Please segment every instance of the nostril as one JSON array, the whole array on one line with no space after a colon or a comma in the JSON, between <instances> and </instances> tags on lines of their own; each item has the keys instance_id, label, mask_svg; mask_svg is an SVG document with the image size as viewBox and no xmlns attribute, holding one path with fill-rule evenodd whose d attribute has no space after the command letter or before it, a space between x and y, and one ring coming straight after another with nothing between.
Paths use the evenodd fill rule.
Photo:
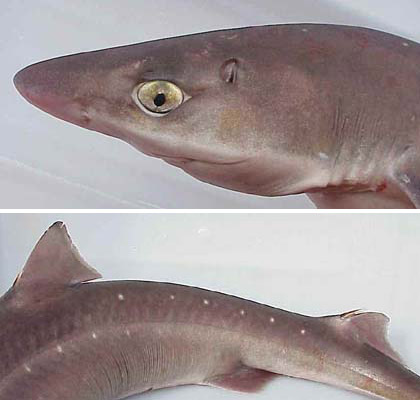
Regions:
<instances>
[{"instance_id":1,"label":"nostril","mask_svg":"<svg viewBox=\"0 0 420 400\"><path fill-rule=\"evenodd\" d=\"M81 116L81 125L85 126L85 127L89 125L92 119L91 118L88 112L89 111L83 110Z\"/></svg>"}]
</instances>

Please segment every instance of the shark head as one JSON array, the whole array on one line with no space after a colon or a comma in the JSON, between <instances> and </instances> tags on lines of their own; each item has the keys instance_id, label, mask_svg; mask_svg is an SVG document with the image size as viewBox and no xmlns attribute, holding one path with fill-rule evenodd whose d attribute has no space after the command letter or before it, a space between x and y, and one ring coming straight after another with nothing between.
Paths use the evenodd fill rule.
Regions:
<instances>
[{"instance_id":1,"label":"shark head","mask_svg":"<svg viewBox=\"0 0 420 400\"><path fill-rule=\"evenodd\" d=\"M302 60L296 59L296 36L290 36L291 28L265 27L220 31L173 38L57 58L30 66L17 73L14 82L19 92L33 105L65 121L124 140L148 155L161 158L203 181L238 191L263 195L278 195L301 192L302 177L312 168L307 158L297 156L295 149L296 141L302 143L301 137L306 136L305 143L309 145L311 138L310 131L322 114L314 86L299 66Z\"/></svg>"}]
</instances>

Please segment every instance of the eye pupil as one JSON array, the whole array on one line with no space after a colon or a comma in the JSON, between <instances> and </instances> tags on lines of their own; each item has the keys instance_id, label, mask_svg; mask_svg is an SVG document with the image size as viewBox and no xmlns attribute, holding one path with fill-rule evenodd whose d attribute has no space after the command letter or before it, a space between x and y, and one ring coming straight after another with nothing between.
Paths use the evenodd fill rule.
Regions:
<instances>
[{"instance_id":1,"label":"eye pupil","mask_svg":"<svg viewBox=\"0 0 420 400\"><path fill-rule=\"evenodd\" d=\"M161 93L158 93L154 99L154 103L156 107L160 107L164 105L166 101L166 97L165 94Z\"/></svg>"}]
</instances>

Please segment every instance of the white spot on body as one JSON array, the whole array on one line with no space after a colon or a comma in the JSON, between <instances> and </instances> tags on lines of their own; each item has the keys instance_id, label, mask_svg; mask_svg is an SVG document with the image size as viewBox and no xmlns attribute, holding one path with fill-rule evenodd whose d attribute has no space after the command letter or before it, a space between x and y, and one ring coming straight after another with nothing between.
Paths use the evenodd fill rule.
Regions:
<instances>
[{"instance_id":1,"label":"white spot on body","mask_svg":"<svg viewBox=\"0 0 420 400\"><path fill-rule=\"evenodd\" d=\"M401 179L404 183L409 184L411 181L410 177L408 175L404 174L402 174L401 177Z\"/></svg>"},{"instance_id":2,"label":"white spot on body","mask_svg":"<svg viewBox=\"0 0 420 400\"><path fill-rule=\"evenodd\" d=\"M323 160L328 160L329 158L329 157L326 153L322 152L321 152L318 154L320 159Z\"/></svg>"},{"instance_id":3,"label":"white spot on body","mask_svg":"<svg viewBox=\"0 0 420 400\"><path fill-rule=\"evenodd\" d=\"M119 293L121 294L118 294L118 298L120 301L124 301L125 298L123 294Z\"/></svg>"},{"instance_id":4,"label":"white spot on body","mask_svg":"<svg viewBox=\"0 0 420 400\"><path fill-rule=\"evenodd\" d=\"M240 310L240 315L243 316L245 315L245 311L244 310Z\"/></svg>"},{"instance_id":5,"label":"white spot on body","mask_svg":"<svg viewBox=\"0 0 420 400\"><path fill-rule=\"evenodd\" d=\"M209 305L209 301L206 299L203 300L204 305Z\"/></svg>"},{"instance_id":6,"label":"white spot on body","mask_svg":"<svg viewBox=\"0 0 420 400\"><path fill-rule=\"evenodd\" d=\"M403 46L405 47L409 47L409 43L405 42L403 42Z\"/></svg>"},{"instance_id":7,"label":"white spot on body","mask_svg":"<svg viewBox=\"0 0 420 400\"><path fill-rule=\"evenodd\" d=\"M30 373L32 372L31 368L26 364L24 364L24 367L27 372Z\"/></svg>"},{"instance_id":8,"label":"white spot on body","mask_svg":"<svg viewBox=\"0 0 420 400\"><path fill-rule=\"evenodd\" d=\"M275 322L275 318L273 317L270 318L270 323L274 323Z\"/></svg>"},{"instance_id":9,"label":"white spot on body","mask_svg":"<svg viewBox=\"0 0 420 400\"><path fill-rule=\"evenodd\" d=\"M174 295L170 295L170 299L173 300L175 300L175 296Z\"/></svg>"},{"instance_id":10,"label":"white spot on body","mask_svg":"<svg viewBox=\"0 0 420 400\"><path fill-rule=\"evenodd\" d=\"M304 329L302 329L301 332L302 335L305 335L306 334L306 330Z\"/></svg>"},{"instance_id":11,"label":"white spot on body","mask_svg":"<svg viewBox=\"0 0 420 400\"><path fill-rule=\"evenodd\" d=\"M57 348L58 353L63 353L63 351L62 346L58 345L57 344L56 350Z\"/></svg>"},{"instance_id":12,"label":"white spot on body","mask_svg":"<svg viewBox=\"0 0 420 400\"><path fill-rule=\"evenodd\" d=\"M307 33L308 31L308 29L304 28L303 27L302 32Z\"/></svg>"},{"instance_id":13,"label":"white spot on body","mask_svg":"<svg viewBox=\"0 0 420 400\"><path fill-rule=\"evenodd\" d=\"M92 337L93 339L97 339L97 334L94 332L92 332Z\"/></svg>"},{"instance_id":14,"label":"white spot on body","mask_svg":"<svg viewBox=\"0 0 420 400\"><path fill-rule=\"evenodd\" d=\"M130 337L131 333L129 329L128 330L127 328L125 332L128 337Z\"/></svg>"}]
</instances>

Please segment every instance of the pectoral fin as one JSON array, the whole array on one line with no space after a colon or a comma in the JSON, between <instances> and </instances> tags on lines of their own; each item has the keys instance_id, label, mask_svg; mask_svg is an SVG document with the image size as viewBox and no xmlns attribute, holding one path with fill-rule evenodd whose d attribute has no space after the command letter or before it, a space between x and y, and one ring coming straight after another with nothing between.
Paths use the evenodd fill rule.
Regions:
<instances>
[{"instance_id":1,"label":"pectoral fin","mask_svg":"<svg viewBox=\"0 0 420 400\"><path fill-rule=\"evenodd\" d=\"M404 192L416 208L420 209L420 169L419 152L412 149L410 149L404 157L404 159L399 162L395 169L393 173L393 178L396 183L400 189Z\"/></svg>"}]
</instances>

